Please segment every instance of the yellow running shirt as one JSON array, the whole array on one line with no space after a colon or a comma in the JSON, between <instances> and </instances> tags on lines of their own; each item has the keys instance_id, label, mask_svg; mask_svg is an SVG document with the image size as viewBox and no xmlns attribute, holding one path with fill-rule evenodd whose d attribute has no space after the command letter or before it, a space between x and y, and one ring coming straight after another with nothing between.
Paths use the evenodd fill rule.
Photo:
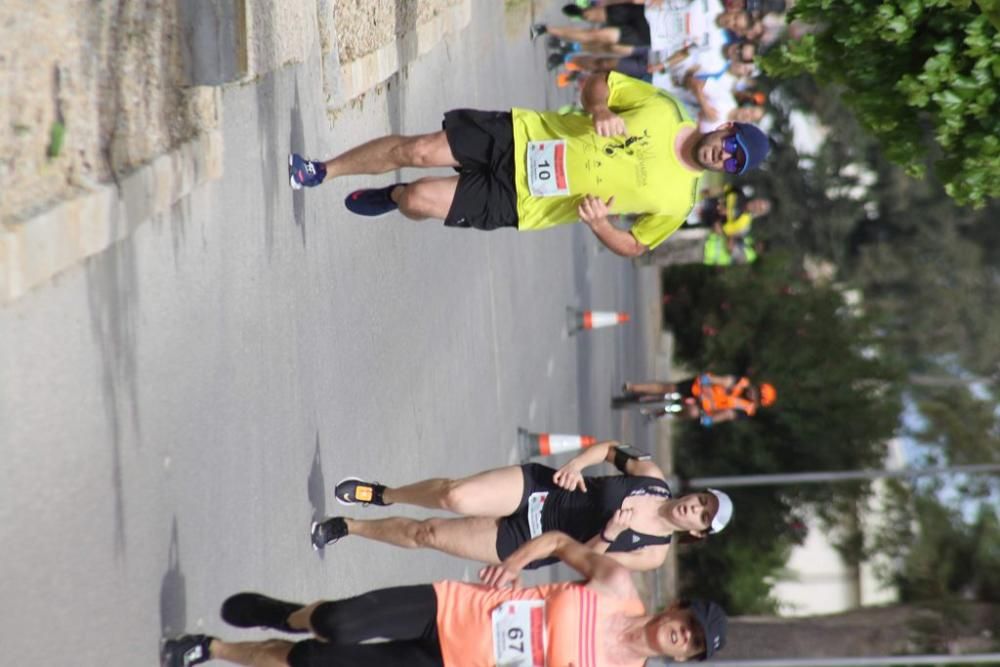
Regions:
<instances>
[{"instance_id":1,"label":"yellow running shirt","mask_svg":"<svg viewBox=\"0 0 1000 667\"><path fill-rule=\"evenodd\" d=\"M673 148L678 130L695 125L682 104L666 93L639 80L612 71L608 76L609 108L623 119L628 137L601 137L595 132L590 114L561 114L512 108L518 221L519 230L543 229L579 220L577 209L585 194L599 196L605 201L614 196L611 212L615 214L635 214L639 216L630 232L644 246L654 248L680 227L697 201L701 171L691 171L680 162ZM566 144L543 154L548 158L563 158L565 170L560 174L558 194L551 196L532 195L529 183L529 147L536 151L561 140Z\"/></svg>"}]
</instances>

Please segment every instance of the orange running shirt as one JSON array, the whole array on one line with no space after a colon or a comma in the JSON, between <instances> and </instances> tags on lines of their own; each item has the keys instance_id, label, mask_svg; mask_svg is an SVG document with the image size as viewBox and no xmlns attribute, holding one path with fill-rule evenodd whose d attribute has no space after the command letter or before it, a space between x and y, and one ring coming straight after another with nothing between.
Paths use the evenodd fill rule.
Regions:
<instances>
[{"instance_id":1,"label":"orange running shirt","mask_svg":"<svg viewBox=\"0 0 1000 667\"><path fill-rule=\"evenodd\" d=\"M609 633L602 631L611 616L621 613L638 617L646 612L640 599L620 599L603 595L578 583L567 582L520 589L493 589L482 585L451 581L434 583L438 603L437 627L445 667L495 667L492 613L501 605L510 600L543 600L545 607L545 623L547 642L545 663L548 667L602 667L610 664L601 641ZM637 660L633 667L641 667L645 661Z\"/></svg>"}]
</instances>

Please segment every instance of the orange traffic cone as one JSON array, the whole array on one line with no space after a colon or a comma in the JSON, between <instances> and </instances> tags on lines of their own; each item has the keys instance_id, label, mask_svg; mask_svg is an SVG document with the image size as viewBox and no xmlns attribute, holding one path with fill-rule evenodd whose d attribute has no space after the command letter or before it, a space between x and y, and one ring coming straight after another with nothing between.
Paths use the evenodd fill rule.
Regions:
<instances>
[{"instance_id":1,"label":"orange traffic cone","mask_svg":"<svg viewBox=\"0 0 1000 667\"><path fill-rule=\"evenodd\" d=\"M570 334L574 334L580 331L615 326L629 321L630 317L628 313L611 311L580 311L573 308L567 308L567 314L569 323Z\"/></svg>"},{"instance_id":2,"label":"orange traffic cone","mask_svg":"<svg viewBox=\"0 0 1000 667\"><path fill-rule=\"evenodd\" d=\"M521 452L522 460L527 460L533 457L546 456L583 449L596 443L596 438L588 435L570 434L536 433L531 432L519 427L518 432L519 448Z\"/></svg>"}]
</instances>

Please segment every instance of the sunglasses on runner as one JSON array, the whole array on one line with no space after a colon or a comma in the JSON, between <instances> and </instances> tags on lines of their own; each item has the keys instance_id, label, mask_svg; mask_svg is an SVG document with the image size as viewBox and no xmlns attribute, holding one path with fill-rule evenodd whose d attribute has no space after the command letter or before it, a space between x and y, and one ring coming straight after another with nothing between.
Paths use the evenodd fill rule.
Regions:
<instances>
[{"instance_id":1,"label":"sunglasses on runner","mask_svg":"<svg viewBox=\"0 0 1000 667\"><path fill-rule=\"evenodd\" d=\"M723 139L722 145L724 152L729 153L732 157L726 159L723 164L725 172L731 174L739 174L745 163L746 157L742 147L738 144L735 131L733 134L729 135Z\"/></svg>"}]
</instances>

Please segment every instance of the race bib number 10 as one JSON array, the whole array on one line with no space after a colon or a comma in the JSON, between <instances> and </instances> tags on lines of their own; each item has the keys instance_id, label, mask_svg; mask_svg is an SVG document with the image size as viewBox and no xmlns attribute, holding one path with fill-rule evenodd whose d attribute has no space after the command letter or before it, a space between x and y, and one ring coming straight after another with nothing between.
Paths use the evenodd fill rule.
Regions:
<instances>
[{"instance_id":1,"label":"race bib number 10","mask_svg":"<svg viewBox=\"0 0 1000 667\"><path fill-rule=\"evenodd\" d=\"M539 142L529 142L527 152L527 161L529 190L532 195L542 197L565 196L570 194L568 178L566 167L566 143L563 139Z\"/></svg>"},{"instance_id":2,"label":"race bib number 10","mask_svg":"<svg viewBox=\"0 0 1000 667\"><path fill-rule=\"evenodd\" d=\"M545 667L545 654L546 634L544 614L544 600L518 600L503 603L493 610L492 616L494 656L497 667Z\"/></svg>"}]
</instances>

